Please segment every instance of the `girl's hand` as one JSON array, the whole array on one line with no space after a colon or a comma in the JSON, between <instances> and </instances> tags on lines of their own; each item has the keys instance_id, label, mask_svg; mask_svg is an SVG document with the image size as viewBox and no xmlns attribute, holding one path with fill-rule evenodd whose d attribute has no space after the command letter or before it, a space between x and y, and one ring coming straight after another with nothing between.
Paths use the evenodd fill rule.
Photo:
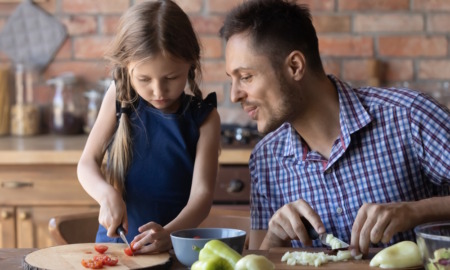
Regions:
<instances>
[{"instance_id":1,"label":"girl's hand","mask_svg":"<svg viewBox=\"0 0 450 270\"><path fill-rule=\"evenodd\" d=\"M150 222L138 228L141 233L134 238L133 243L133 248L137 251L134 253L150 253L161 252L169 250L172 246L169 232L160 225L154 222Z\"/></svg>"},{"instance_id":2,"label":"girl's hand","mask_svg":"<svg viewBox=\"0 0 450 270\"><path fill-rule=\"evenodd\" d=\"M125 202L123 201L122 197L118 192L114 191L115 192L109 194L102 200L100 204L99 219L100 224L107 229L107 237L117 237L116 229L117 229L119 225L122 225L126 232L128 231L128 226L126 208Z\"/></svg>"}]
</instances>

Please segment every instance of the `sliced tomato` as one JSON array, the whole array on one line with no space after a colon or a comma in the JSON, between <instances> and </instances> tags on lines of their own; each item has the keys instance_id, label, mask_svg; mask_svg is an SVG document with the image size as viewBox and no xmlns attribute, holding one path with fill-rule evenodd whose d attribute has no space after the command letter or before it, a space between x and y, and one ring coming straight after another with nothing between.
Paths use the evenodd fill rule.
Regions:
<instances>
[{"instance_id":1,"label":"sliced tomato","mask_svg":"<svg viewBox=\"0 0 450 270\"><path fill-rule=\"evenodd\" d=\"M130 247L126 247L124 250L124 253L129 256L133 256L133 254L134 250Z\"/></svg>"},{"instance_id":2,"label":"sliced tomato","mask_svg":"<svg viewBox=\"0 0 450 270\"><path fill-rule=\"evenodd\" d=\"M86 268L95 269L99 269L103 268L103 262L101 261L95 261L91 259L88 260L82 259L81 264Z\"/></svg>"},{"instance_id":3,"label":"sliced tomato","mask_svg":"<svg viewBox=\"0 0 450 270\"><path fill-rule=\"evenodd\" d=\"M102 254L106 252L108 248L108 246L99 244L96 244L94 247L94 248L97 252Z\"/></svg>"},{"instance_id":4,"label":"sliced tomato","mask_svg":"<svg viewBox=\"0 0 450 270\"><path fill-rule=\"evenodd\" d=\"M81 263L85 268L89 268L89 264L88 266L89 261L84 259L82 259Z\"/></svg>"},{"instance_id":5,"label":"sliced tomato","mask_svg":"<svg viewBox=\"0 0 450 270\"><path fill-rule=\"evenodd\" d=\"M111 266L115 266L118 262L118 258L116 257L111 256L113 257L111 257L107 256L103 261L103 265Z\"/></svg>"},{"instance_id":6,"label":"sliced tomato","mask_svg":"<svg viewBox=\"0 0 450 270\"><path fill-rule=\"evenodd\" d=\"M103 262L106 258L107 257L109 256L105 254L97 254L99 255L95 255L93 258L94 261L101 261Z\"/></svg>"}]
</instances>

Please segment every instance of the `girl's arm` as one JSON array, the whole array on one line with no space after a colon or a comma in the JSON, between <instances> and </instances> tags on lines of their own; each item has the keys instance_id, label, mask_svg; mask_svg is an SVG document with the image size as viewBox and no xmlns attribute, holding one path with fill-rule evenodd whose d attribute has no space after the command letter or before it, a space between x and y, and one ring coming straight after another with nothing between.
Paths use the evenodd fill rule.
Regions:
<instances>
[{"instance_id":1,"label":"girl's arm","mask_svg":"<svg viewBox=\"0 0 450 270\"><path fill-rule=\"evenodd\" d=\"M133 244L136 249L141 249L137 252L143 253L169 250L171 247L170 233L180 229L197 227L208 215L212 204L218 168L218 161L220 138L220 116L215 108L209 115L200 128L200 136L197 145L197 150L190 196L187 204L177 217L163 228L158 223L150 222L140 227L139 230L142 233L134 238ZM143 246L147 243L153 243L150 245Z\"/></svg>"},{"instance_id":2,"label":"girl's arm","mask_svg":"<svg viewBox=\"0 0 450 270\"><path fill-rule=\"evenodd\" d=\"M101 167L103 163L104 155L104 148L111 138L115 129L116 121L116 110L115 106L116 94L115 84L111 84L103 100L98 116L92 129L89 135L84 149L77 167L78 179L82 186L89 195L98 202L100 206L99 221L108 231L108 237L116 236L115 229L124 221L124 227L127 231L126 212L126 207L121 196L105 179L101 171Z\"/></svg>"}]
</instances>

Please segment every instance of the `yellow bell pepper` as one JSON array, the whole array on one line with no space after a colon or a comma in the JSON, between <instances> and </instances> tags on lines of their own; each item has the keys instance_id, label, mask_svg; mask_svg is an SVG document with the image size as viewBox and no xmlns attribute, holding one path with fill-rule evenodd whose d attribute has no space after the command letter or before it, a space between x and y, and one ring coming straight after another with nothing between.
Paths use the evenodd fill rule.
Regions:
<instances>
[{"instance_id":1,"label":"yellow bell pepper","mask_svg":"<svg viewBox=\"0 0 450 270\"><path fill-rule=\"evenodd\" d=\"M199 252L199 260L192 265L191 270L207 270L211 269L226 270L233 270L236 264L242 257L241 255L226 244L219 240L209 240Z\"/></svg>"},{"instance_id":2,"label":"yellow bell pepper","mask_svg":"<svg viewBox=\"0 0 450 270\"><path fill-rule=\"evenodd\" d=\"M271 270L275 269L275 267L273 263L264 256L263 255L249 254L242 258L237 262L234 270Z\"/></svg>"},{"instance_id":3,"label":"yellow bell pepper","mask_svg":"<svg viewBox=\"0 0 450 270\"><path fill-rule=\"evenodd\" d=\"M216 257L211 257L203 261L199 260L194 263L191 267L190 269L193 270L234 270L227 260L221 257L215 256Z\"/></svg>"}]
</instances>

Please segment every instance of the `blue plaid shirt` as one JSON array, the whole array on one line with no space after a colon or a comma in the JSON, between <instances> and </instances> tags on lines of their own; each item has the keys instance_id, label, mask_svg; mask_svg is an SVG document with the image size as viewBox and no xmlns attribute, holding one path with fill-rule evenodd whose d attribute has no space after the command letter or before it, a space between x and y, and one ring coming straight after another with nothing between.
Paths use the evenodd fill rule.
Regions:
<instances>
[{"instance_id":1,"label":"blue plaid shirt","mask_svg":"<svg viewBox=\"0 0 450 270\"><path fill-rule=\"evenodd\" d=\"M315 151L311 151L308 146L291 125L287 123L265 136L253 150L249 162L252 182L251 195L251 229L256 230L266 230L271 216L283 205L303 198L322 218L326 231L345 241L350 243L352 224L362 203L382 203L419 200L435 196L445 196L450 194L450 111L423 94L407 89L387 89L370 87L354 89L330 74L329 79L334 82L339 96L341 133L334 143L328 160ZM391 243L406 240L415 240L413 230L395 234ZM292 241L293 247L301 247L300 241ZM320 247L317 239L313 244Z\"/></svg>"}]
</instances>

